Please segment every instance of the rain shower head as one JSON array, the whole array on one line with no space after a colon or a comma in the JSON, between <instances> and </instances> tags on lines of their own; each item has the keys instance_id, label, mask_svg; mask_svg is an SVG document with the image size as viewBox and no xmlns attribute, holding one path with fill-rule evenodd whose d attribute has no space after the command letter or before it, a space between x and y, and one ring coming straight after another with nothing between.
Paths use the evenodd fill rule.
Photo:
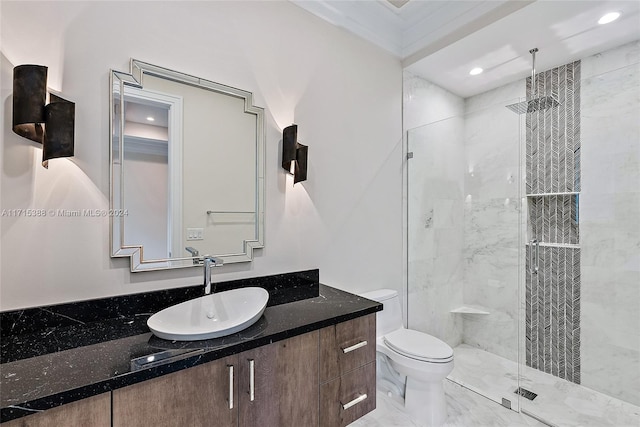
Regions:
<instances>
[{"instance_id":1,"label":"rain shower head","mask_svg":"<svg viewBox=\"0 0 640 427\"><path fill-rule=\"evenodd\" d=\"M554 107L560 105L559 101L552 96L543 96L530 100L508 105L506 107L511 110L517 114L522 114L529 113L537 111L543 111L549 108Z\"/></svg>"},{"instance_id":2,"label":"rain shower head","mask_svg":"<svg viewBox=\"0 0 640 427\"><path fill-rule=\"evenodd\" d=\"M522 114L545 110L560 105L560 103L557 99L550 95L542 96L537 96L537 88L535 74L535 56L538 51L538 48L534 48L529 51L532 56L532 60L531 93L532 99L513 104L508 105L505 107L518 114Z\"/></svg>"}]
</instances>

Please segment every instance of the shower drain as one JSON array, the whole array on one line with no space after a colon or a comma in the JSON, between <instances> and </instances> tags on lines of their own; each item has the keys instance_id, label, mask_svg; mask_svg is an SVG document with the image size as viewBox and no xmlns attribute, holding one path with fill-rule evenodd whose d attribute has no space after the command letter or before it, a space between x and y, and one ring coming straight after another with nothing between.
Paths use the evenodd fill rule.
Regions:
<instances>
[{"instance_id":1,"label":"shower drain","mask_svg":"<svg viewBox=\"0 0 640 427\"><path fill-rule=\"evenodd\" d=\"M519 388L513 393L515 393L526 398L527 399L532 401L533 400L537 397L537 394L521 387L517 387Z\"/></svg>"}]
</instances>

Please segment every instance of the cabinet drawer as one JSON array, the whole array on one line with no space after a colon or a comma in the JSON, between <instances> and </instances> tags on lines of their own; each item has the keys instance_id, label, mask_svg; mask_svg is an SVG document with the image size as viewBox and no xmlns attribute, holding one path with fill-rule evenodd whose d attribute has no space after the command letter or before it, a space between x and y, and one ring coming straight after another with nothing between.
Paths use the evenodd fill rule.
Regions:
<instances>
[{"instance_id":1,"label":"cabinet drawer","mask_svg":"<svg viewBox=\"0 0 640 427\"><path fill-rule=\"evenodd\" d=\"M376 408L376 362L374 361L322 385L320 391L320 427L341 427L349 424Z\"/></svg>"},{"instance_id":2,"label":"cabinet drawer","mask_svg":"<svg viewBox=\"0 0 640 427\"><path fill-rule=\"evenodd\" d=\"M323 383L375 360L376 344L376 319L375 314L371 314L324 328L320 332L320 382Z\"/></svg>"}]
</instances>

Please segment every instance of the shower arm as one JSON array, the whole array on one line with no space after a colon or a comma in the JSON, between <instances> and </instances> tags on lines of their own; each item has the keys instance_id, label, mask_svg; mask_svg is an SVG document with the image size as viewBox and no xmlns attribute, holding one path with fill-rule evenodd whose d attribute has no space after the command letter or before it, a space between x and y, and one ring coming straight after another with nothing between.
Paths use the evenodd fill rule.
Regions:
<instances>
[{"instance_id":1,"label":"shower arm","mask_svg":"<svg viewBox=\"0 0 640 427\"><path fill-rule=\"evenodd\" d=\"M537 86L535 80L535 61L536 53L538 52L538 48L534 48L529 51L531 53L532 57L532 85L531 98L533 99L535 94L536 96L537 94Z\"/></svg>"}]
</instances>

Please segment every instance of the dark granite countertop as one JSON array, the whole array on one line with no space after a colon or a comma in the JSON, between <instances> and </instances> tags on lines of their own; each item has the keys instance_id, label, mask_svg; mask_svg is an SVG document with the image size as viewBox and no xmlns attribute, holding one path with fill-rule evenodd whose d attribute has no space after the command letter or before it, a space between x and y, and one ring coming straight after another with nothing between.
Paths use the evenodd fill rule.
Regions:
<instances>
[{"instance_id":1,"label":"dark granite countertop","mask_svg":"<svg viewBox=\"0 0 640 427\"><path fill-rule=\"evenodd\" d=\"M154 311L203 294L201 285L189 288L56 306L11 312L0 313L2 339L0 373L0 422L6 421L211 361L378 311L382 309L382 305L346 292L317 283L318 270L220 283L219 290L263 284L270 293L269 305L258 322L239 333L216 339L186 342L168 341L155 337L146 326L146 320ZM33 316L41 317L39 326L34 326ZM82 316L69 316L65 312L82 313ZM120 304L119 310L112 310L113 306ZM100 313L104 318L97 318Z\"/></svg>"}]
</instances>

